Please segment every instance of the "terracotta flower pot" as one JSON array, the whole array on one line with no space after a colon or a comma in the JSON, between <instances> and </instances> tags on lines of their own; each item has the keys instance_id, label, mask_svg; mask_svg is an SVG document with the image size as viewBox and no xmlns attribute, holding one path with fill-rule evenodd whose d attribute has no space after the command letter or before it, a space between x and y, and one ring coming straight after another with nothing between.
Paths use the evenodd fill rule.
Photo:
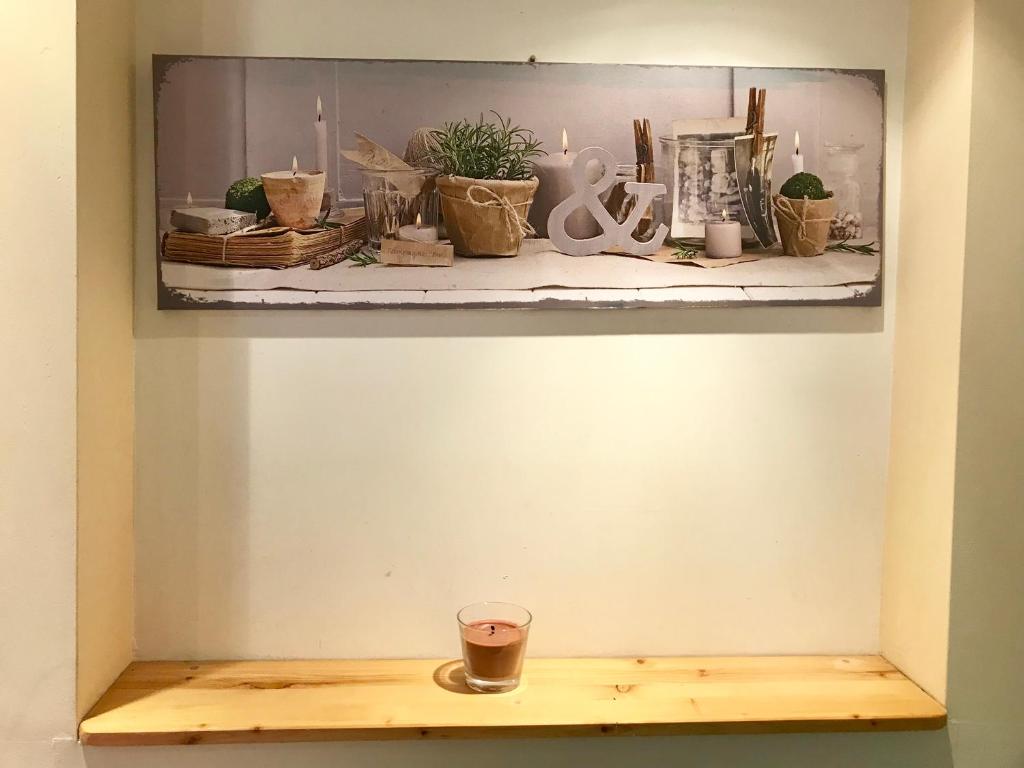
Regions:
<instances>
[{"instance_id":1,"label":"terracotta flower pot","mask_svg":"<svg viewBox=\"0 0 1024 768\"><path fill-rule=\"evenodd\" d=\"M772 201L774 207L784 254L788 256L807 257L823 254L827 245L830 226L836 212L836 203L832 197L820 200L788 198L777 194Z\"/></svg>"},{"instance_id":2,"label":"terracotta flower pot","mask_svg":"<svg viewBox=\"0 0 1024 768\"><path fill-rule=\"evenodd\" d=\"M539 183L536 177L526 180L485 180L454 176L438 176L436 181L447 232L458 254L465 256L517 256L523 238L531 231L527 222L529 210Z\"/></svg>"},{"instance_id":3,"label":"terracotta flower pot","mask_svg":"<svg viewBox=\"0 0 1024 768\"><path fill-rule=\"evenodd\" d=\"M323 201L326 175L321 171L280 171L264 174L261 177L269 205L279 225L296 229L307 229L313 227L318 219Z\"/></svg>"}]
</instances>

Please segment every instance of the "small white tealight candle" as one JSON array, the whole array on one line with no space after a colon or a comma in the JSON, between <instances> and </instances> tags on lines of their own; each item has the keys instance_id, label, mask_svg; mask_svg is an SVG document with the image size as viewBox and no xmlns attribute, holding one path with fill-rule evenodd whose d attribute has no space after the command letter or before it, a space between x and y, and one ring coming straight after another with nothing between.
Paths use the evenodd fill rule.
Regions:
<instances>
[{"instance_id":1,"label":"small white tealight candle","mask_svg":"<svg viewBox=\"0 0 1024 768\"><path fill-rule=\"evenodd\" d=\"M415 225L407 225L400 227L398 235L398 240L427 243L434 243L438 242L438 228L435 226L422 226L422 219L419 213L417 215Z\"/></svg>"},{"instance_id":2,"label":"small white tealight candle","mask_svg":"<svg viewBox=\"0 0 1024 768\"><path fill-rule=\"evenodd\" d=\"M800 138L799 131L795 131L795 152L791 157L793 171L793 175L804 172L805 168L804 161L804 157L800 151Z\"/></svg>"},{"instance_id":3,"label":"small white tealight candle","mask_svg":"<svg viewBox=\"0 0 1024 768\"><path fill-rule=\"evenodd\" d=\"M723 208L721 221L711 220L705 222L705 255L710 258L734 258L742 256L743 252L740 222L729 218L728 209Z\"/></svg>"}]
</instances>

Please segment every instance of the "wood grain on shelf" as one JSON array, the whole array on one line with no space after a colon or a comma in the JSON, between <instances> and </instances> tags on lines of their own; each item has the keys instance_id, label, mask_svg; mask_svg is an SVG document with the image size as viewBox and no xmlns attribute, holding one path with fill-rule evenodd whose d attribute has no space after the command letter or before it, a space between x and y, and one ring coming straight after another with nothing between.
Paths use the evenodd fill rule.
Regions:
<instances>
[{"instance_id":1,"label":"wood grain on shelf","mask_svg":"<svg viewBox=\"0 0 1024 768\"><path fill-rule=\"evenodd\" d=\"M459 662L432 660L141 662L131 664L83 721L79 734L84 744L116 746L387 739L474 738L537 736L583 736L611 734L747 733L913 730L937 729L945 726L945 709L880 656L744 657L589 659L528 659L521 688L505 694L475 694L465 687Z\"/></svg>"}]
</instances>

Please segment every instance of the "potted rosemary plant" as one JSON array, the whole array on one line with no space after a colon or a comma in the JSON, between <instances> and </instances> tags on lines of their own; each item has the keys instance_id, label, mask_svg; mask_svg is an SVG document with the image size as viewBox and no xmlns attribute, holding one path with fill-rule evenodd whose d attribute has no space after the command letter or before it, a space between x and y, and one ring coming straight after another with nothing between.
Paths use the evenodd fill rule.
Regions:
<instances>
[{"instance_id":1,"label":"potted rosemary plant","mask_svg":"<svg viewBox=\"0 0 1024 768\"><path fill-rule=\"evenodd\" d=\"M494 112L495 122L484 121L483 115L476 124L466 120L445 124L442 129L432 131L432 141L427 154L428 163L439 173L436 181L447 231L457 253L467 256L516 256L525 236L533 232L526 219L539 181L533 174L533 160L544 154L534 134Z\"/></svg>"}]
</instances>

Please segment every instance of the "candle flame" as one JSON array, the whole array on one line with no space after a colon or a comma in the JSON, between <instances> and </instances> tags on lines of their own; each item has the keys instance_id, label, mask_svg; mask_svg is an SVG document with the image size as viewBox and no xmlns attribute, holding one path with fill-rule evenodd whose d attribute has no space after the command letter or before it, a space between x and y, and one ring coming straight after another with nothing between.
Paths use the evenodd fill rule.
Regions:
<instances>
[{"instance_id":1,"label":"candle flame","mask_svg":"<svg viewBox=\"0 0 1024 768\"><path fill-rule=\"evenodd\" d=\"M567 131L563 127L562 136L562 144L563 154L566 154L568 151L568 144Z\"/></svg>"},{"instance_id":2,"label":"candle flame","mask_svg":"<svg viewBox=\"0 0 1024 768\"><path fill-rule=\"evenodd\" d=\"M293 156L292 169L293 176L297 174L298 170L298 167L297 156Z\"/></svg>"},{"instance_id":3,"label":"candle flame","mask_svg":"<svg viewBox=\"0 0 1024 768\"><path fill-rule=\"evenodd\" d=\"M191 194L190 191L187 195L186 200L186 206L188 207L192 207L193 205L193 199Z\"/></svg>"},{"instance_id":4,"label":"candle flame","mask_svg":"<svg viewBox=\"0 0 1024 768\"><path fill-rule=\"evenodd\" d=\"M421 215L417 212L416 218L415 225L418 230L422 227L422 220Z\"/></svg>"},{"instance_id":5,"label":"candle flame","mask_svg":"<svg viewBox=\"0 0 1024 768\"><path fill-rule=\"evenodd\" d=\"M322 122L322 115L323 111L321 98L318 94L316 106L317 114L317 122Z\"/></svg>"},{"instance_id":6,"label":"candle flame","mask_svg":"<svg viewBox=\"0 0 1024 768\"><path fill-rule=\"evenodd\" d=\"M730 221L729 212L728 208L723 208L722 211L722 218L724 222L726 222Z\"/></svg>"},{"instance_id":7,"label":"candle flame","mask_svg":"<svg viewBox=\"0 0 1024 768\"><path fill-rule=\"evenodd\" d=\"M796 149L795 154L800 155L800 136L799 131L795 131L795 147Z\"/></svg>"}]
</instances>

